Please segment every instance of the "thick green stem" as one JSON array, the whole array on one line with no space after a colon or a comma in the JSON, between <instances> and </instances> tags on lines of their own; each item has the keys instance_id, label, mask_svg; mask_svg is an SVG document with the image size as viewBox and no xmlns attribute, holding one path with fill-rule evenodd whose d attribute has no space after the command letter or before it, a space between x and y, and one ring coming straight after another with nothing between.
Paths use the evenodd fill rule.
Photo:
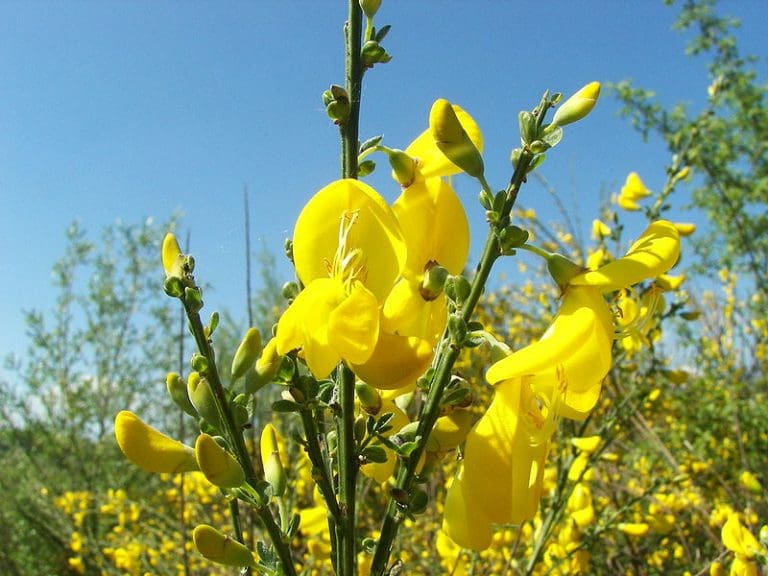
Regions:
<instances>
[{"instance_id":1,"label":"thick green stem","mask_svg":"<svg viewBox=\"0 0 768 576\"><path fill-rule=\"evenodd\" d=\"M418 463L426 448L427 440L439 415L443 393L450 380L452 369L461 352L461 348L450 344L445 338L441 347L438 351L436 369L427 397L419 417L419 426L417 432L418 443L416 448L400 468L396 483L396 490L410 495ZM496 229L492 227L488 232L480 262L472 282L469 296L462 304L460 312L465 323L470 321L484 289L494 263L501 253ZM377 544L370 573L374 576L384 576L392 550L392 546L404 516L400 512L398 503L391 499L381 530L381 535ZM506 192L507 200L501 222L506 222L525 178L533 155L524 152L521 156ZM483 183L484 189L488 185Z\"/></svg>"},{"instance_id":2,"label":"thick green stem","mask_svg":"<svg viewBox=\"0 0 768 576\"><path fill-rule=\"evenodd\" d=\"M342 152L342 177L347 178L356 178L358 169L358 158L359 124L361 92L363 72L361 54L362 14L358 0L349 0L349 13L345 28L345 88L350 100L350 114L340 125Z\"/></svg>"},{"instance_id":3,"label":"thick green stem","mask_svg":"<svg viewBox=\"0 0 768 576\"><path fill-rule=\"evenodd\" d=\"M354 576L356 572L356 533L355 529L356 509L356 485L358 466L354 434L355 391L354 387L355 375L346 365L341 364L338 369L338 391L339 409L337 414L339 489L339 506L341 513L341 519L337 525L338 556L339 562L337 566L337 573L344 576Z\"/></svg>"},{"instance_id":4,"label":"thick green stem","mask_svg":"<svg viewBox=\"0 0 768 576\"><path fill-rule=\"evenodd\" d=\"M189 322L190 328L197 345L199 353L207 359L208 365L205 375L208 380L215 398L220 420L225 428L224 432L237 460L244 472L246 481L255 490L259 481L241 431L236 424L228 402L226 391L221 382L215 362L215 354L206 333L199 314L188 306L187 302L182 298ZM267 504L263 503L257 506L256 511L280 559L285 574L289 576L296 576L295 568L289 547Z\"/></svg>"}]
</instances>

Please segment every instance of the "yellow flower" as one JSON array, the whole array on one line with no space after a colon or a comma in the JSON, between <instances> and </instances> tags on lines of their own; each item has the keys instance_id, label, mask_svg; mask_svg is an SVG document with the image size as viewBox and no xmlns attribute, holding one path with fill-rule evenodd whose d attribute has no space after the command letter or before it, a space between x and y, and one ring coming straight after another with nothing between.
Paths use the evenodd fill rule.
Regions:
<instances>
[{"instance_id":1,"label":"yellow flower","mask_svg":"<svg viewBox=\"0 0 768 576\"><path fill-rule=\"evenodd\" d=\"M164 271L167 277L181 277L184 258L182 254L176 238L172 233L167 233L163 240L161 252Z\"/></svg>"},{"instance_id":2,"label":"yellow flower","mask_svg":"<svg viewBox=\"0 0 768 576\"><path fill-rule=\"evenodd\" d=\"M431 109L429 118L430 132L435 144L447 159L469 175L475 177L482 177L484 170L483 160L478 149L464 128L452 105L446 99L437 99Z\"/></svg>"},{"instance_id":3,"label":"yellow flower","mask_svg":"<svg viewBox=\"0 0 768 576\"><path fill-rule=\"evenodd\" d=\"M214 438L207 434L201 433L196 440L195 451L199 467L209 482L217 486L227 488L235 488L241 486L245 481L244 473L240 465L234 457L216 442Z\"/></svg>"},{"instance_id":4,"label":"yellow flower","mask_svg":"<svg viewBox=\"0 0 768 576\"><path fill-rule=\"evenodd\" d=\"M214 562L229 566L255 566L256 562L253 553L241 543L223 534L210 525L200 524L193 530L193 538L195 546L202 556Z\"/></svg>"},{"instance_id":5,"label":"yellow flower","mask_svg":"<svg viewBox=\"0 0 768 576\"><path fill-rule=\"evenodd\" d=\"M519 523L535 516L542 487L544 466L550 439L556 428L559 416L581 420L588 415L598 400L602 382L612 363L611 349L614 333L613 316L601 293L613 291L666 272L675 262L679 253L679 241L675 227L666 221L652 223L623 258L610 263L595 271L582 273L564 282L563 304L552 324L540 340L510 355L491 366L485 378L497 387L490 407L468 435L462 465L448 492L445 509L444 530L461 546L481 550L489 545L492 523Z\"/></svg>"},{"instance_id":6,"label":"yellow flower","mask_svg":"<svg viewBox=\"0 0 768 576\"><path fill-rule=\"evenodd\" d=\"M141 420L138 416L128 411L121 411L117 416L115 422L115 434L117 442L121 450L129 460L146 471L158 473L176 473L199 470L194 449L161 433Z\"/></svg>"},{"instance_id":7,"label":"yellow flower","mask_svg":"<svg viewBox=\"0 0 768 576\"><path fill-rule=\"evenodd\" d=\"M592 224L592 239L599 240L606 237L611 235L611 229L606 224L599 220L595 219Z\"/></svg>"},{"instance_id":8,"label":"yellow flower","mask_svg":"<svg viewBox=\"0 0 768 576\"><path fill-rule=\"evenodd\" d=\"M616 203L623 209L629 211L637 211L640 207L637 201L652 194L644 184L636 172L631 172L627 177L625 184L621 189Z\"/></svg>"},{"instance_id":9,"label":"yellow flower","mask_svg":"<svg viewBox=\"0 0 768 576\"><path fill-rule=\"evenodd\" d=\"M649 531L649 525L645 523L620 523L618 526L619 530L628 536L639 537L645 536Z\"/></svg>"},{"instance_id":10,"label":"yellow flower","mask_svg":"<svg viewBox=\"0 0 768 576\"><path fill-rule=\"evenodd\" d=\"M744 470L739 477L739 484L746 489L757 494L762 493L762 487L759 481L755 475L751 471Z\"/></svg>"},{"instance_id":11,"label":"yellow flower","mask_svg":"<svg viewBox=\"0 0 768 576\"><path fill-rule=\"evenodd\" d=\"M297 273L305 288L279 320L277 336L277 352L282 355L300 348L309 368L316 377L324 379L342 359L354 364L363 364L371 357L379 337L379 307L402 272L406 256L405 248L396 218L384 200L369 185L350 179L337 181L319 191L306 205L299 216L294 233L293 255Z\"/></svg>"},{"instance_id":12,"label":"yellow flower","mask_svg":"<svg viewBox=\"0 0 768 576\"><path fill-rule=\"evenodd\" d=\"M721 538L723 543L728 549L736 554L750 560L758 553L762 552L762 548L757 540L748 529L741 525L738 514L732 512L723 526L721 533Z\"/></svg>"}]
</instances>

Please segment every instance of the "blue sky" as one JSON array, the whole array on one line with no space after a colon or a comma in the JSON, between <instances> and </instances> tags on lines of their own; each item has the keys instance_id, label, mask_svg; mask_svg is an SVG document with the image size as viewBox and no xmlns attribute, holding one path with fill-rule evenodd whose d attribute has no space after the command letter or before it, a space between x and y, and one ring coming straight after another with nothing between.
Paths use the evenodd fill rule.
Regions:
<instances>
[{"instance_id":1,"label":"blue sky","mask_svg":"<svg viewBox=\"0 0 768 576\"><path fill-rule=\"evenodd\" d=\"M61 254L65 227L75 219L94 235L113 221L139 222L150 215L162 221L177 209L184 213L184 229L191 228L199 274L216 288L206 296L207 307L236 311L244 300L240 270L242 257L242 191L245 184L251 192L253 234L279 255L303 203L315 191L339 176L337 132L325 116L319 96L331 83L343 83L342 33L346 1L156 2L32 2L0 1L0 270L0 355L22 352L26 346L22 310L51 308L50 266ZM670 30L677 10L653 1L489 1L385 0L376 23L393 25L385 45L395 59L365 77L361 138L383 133L389 146L403 147L424 128L432 100L442 96L465 107L476 119L485 134L487 176L494 187L503 187L510 176L509 152L517 143L517 111L534 106L545 89L570 93L588 81L633 79L639 86L654 89L665 103L684 101L697 108L705 101L708 82L704 62L684 57L685 36ZM662 186L667 158L659 142L646 143L617 115L618 105L606 94L588 120L571 127L540 171L588 226L601 199L618 189L629 171L637 170L652 190ZM768 5L759 0L723 3L720 10L742 19L742 51L760 56L759 71L765 72ZM455 184L465 199L477 245L485 231L473 183L460 177ZM545 190L533 182L523 192L520 202L548 218L557 219ZM390 201L399 193L384 169L371 181Z\"/></svg>"}]
</instances>

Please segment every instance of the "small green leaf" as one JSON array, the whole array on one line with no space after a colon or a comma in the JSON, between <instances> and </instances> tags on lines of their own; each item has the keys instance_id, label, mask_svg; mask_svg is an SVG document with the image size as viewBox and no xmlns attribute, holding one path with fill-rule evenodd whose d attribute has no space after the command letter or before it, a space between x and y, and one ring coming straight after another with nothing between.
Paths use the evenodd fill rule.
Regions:
<instances>
[{"instance_id":1,"label":"small green leaf","mask_svg":"<svg viewBox=\"0 0 768 576\"><path fill-rule=\"evenodd\" d=\"M376 445L369 445L362 451L362 455L367 462L380 463L385 463L387 460L387 455L385 450L382 446Z\"/></svg>"},{"instance_id":2,"label":"small green leaf","mask_svg":"<svg viewBox=\"0 0 768 576\"><path fill-rule=\"evenodd\" d=\"M367 150L380 144L383 138L383 135L380 135L370 138L365 141L360 145L359 154L361 154Z\"/></svg>"},{"instance_id":3,"label":"small green leaf","mask_svg":"<svg viewBox=\"0 0 768 576\"><path fill-rule=\"evenodd\" d=\"M297 403L290 400L281 399L276 401L272 403L272 411L280 413L300 412L301 406Z\"/></svg>"}]
</instances>

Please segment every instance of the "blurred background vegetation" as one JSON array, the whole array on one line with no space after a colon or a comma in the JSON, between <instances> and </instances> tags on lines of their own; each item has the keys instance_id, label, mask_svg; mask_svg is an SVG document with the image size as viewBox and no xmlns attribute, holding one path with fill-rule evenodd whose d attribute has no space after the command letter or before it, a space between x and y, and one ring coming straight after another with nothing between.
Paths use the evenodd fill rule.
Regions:
<instances>
[{"instance_id":1,"label":"blurred background vegetation","mask_svg":"<svg viewBox=\"0 0 768 576\"><path fill-rule=\"evenodd\" d=\"M688 276L684 284L663 294L664 304L639 333L623 333L615 345L615 365L608 378L601 405L585 423L565 423L555 440L541 513L531 524L501 529L491 550L473 556L457 551L438 535L444 483L453 469L449 458L428 489L431 504L414 522L420 538L402 532L399 557L407 574L724 574L733 559L719 532L732 511L755 536L768 519L765 488L768 477L768 412L766 371L768 263L768 104L752 58L739 52L732 21L719 16L708 1L682 3L677 26L694 33L689 48L693 64L708 66L711 83L707 108L693 113L682 104L665 109L648 88L620 82L606 96L622 100L627 118L644 136L658 135L669 151L668 186L644 201L642 211L648 220L687 210L705 214L709 225L684 240L684 258L673 274ZM194 473L173 478L148 475L130 464L118 451L111 431L115 414L125 407L142 414L153 425L183 440L193 435L164 391L167 371L189 372L184 360L191 348L180 312L163 293L159 249L164 232L182 225L176 216L165 222L116 223L95 236L73 224L65 232L64 250L52 269L58 299L26 315L29 345L24 357L6 358L8 380L0 383L0 489L4 495L0 515L0 574L216 574L218 569L189 549L189 530L200 521L225 526L226 501ZM509 279L488 293L481 312L483 322L515 348L541 335L556 309L558 294L544 271L527 268L524 282ZM225 366L249 324L268 334L283 305L274 257L263 248L243 258L255 263L258 282L245 311L222 311L215 343ZM566 224L541 223L531 211L518 211L518 224L531 230L541 244L584 262L596 253L619 256L632 236L623 226L623 212L611 203L598 216L611 230L585 246L576 241L583 233ZM292 454L296 509L313 508L312 484L300 453ZM472 383L477 405L488 392L481 377L489 359L475 352L462 363L462 376ZM308 557L323 558L322 533L307 518L295 545ZM271 418L268 405L280 392L264 388L255 430ZM377 484L365 485L365 503L379 510L383 500ZM277 423L287 439L294 424L287 416ZM645 347L638 351L631 338L643 339ZM258 526L249 524L250 537L258 537Z\"/></svg>"}]
</instances>

